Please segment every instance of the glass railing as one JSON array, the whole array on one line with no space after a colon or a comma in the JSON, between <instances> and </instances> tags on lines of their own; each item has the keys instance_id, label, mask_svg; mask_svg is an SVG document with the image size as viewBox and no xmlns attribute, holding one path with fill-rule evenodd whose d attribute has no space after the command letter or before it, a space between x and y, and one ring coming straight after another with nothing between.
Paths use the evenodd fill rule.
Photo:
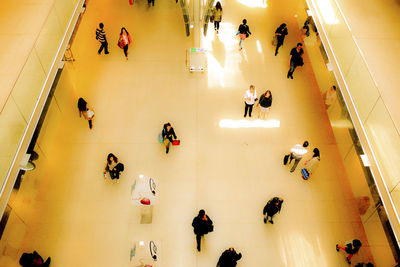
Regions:
<instances>
[{"instance_id":1,"label":"glass railing","mask_svg":"<svg viewBox=\"0 0 400 267\"><path fill-rule=\"evenodd\" d=\"M82 0L55 0L32 49L12 89L6 88L1 89L11 91L2 109L0 115L0 173L1 195L3 193L10 170L24 136L32 115L36 110L38 102L43 94L44 86L45 85L52 67L55 61L66 32L69 26L71 19L78 4L82 3ZM7 62L2 62L2 64L7 64Z\"/></svg>"},{"instance_id":2,"label":"glass railing","mask_svg":"<svg viewBox=\"0 0 400 267\"><path fill-rule=\"evenodd\" d=\"M362 147L369 146L371 150L370 161L375 161L377 166L374 172L375 179L382 179L383 183L376 183L384 185L380 188L380 192L389 195L391 202L384 204L394 205L394 215L397 219L397 225L399 221L400 201L400 138L394 122L381 96L380 91L371 73L367 63L347 22L345 17L338 4L335 0L307 0L308 6L312 9L314 17L319 21L319 31L321 35L325 35L325 46L330 47L338 67L338 71L344 82L349 97L346 101L348 105L354 105L352 117L356 117L360 123L361 127L357 131L365 136L367 141Z\"/></svg>"}]
</instances>

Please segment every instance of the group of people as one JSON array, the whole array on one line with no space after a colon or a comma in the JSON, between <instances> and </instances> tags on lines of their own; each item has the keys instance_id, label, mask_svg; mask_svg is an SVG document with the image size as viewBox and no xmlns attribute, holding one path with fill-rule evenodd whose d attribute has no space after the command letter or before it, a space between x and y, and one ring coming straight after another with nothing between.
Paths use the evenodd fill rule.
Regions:
<instances>
[{"instance_id":1,"label":"group of people","mask_svg":"<svg viewBox=\"0 0 400 267\"><path fill-rule=\"evenodd\" d=\"M119 38L117 44L123 51L126 58L127 61L128 59L128 48L132 41L129 33L125 27L122 27L120 33ZM105 32L103 23L99 23L99 28L96 29L96 38L100 43L100 47L98 51L99 56L100 55L104 48L104 54L109 54L108 47L108 43Z\"/></svg>"},{"instance_id":2,"label":"group of people","mask_svg":"<svg viewBox=\"0 0 400 267\"><path fill-rule=\"evenodd\" d=\"M244 95L245 103L245 108L244 117L248 116L246 115L248 114L250 118L252 114L253 107L257 101L258 100L257 108L258 106L259 108L258 118L265 119L266 115L267 114L268 114L271 108L272 102L272 94L270 90L268 90L259 97L261 98L257 98L257 93L254 85L250 85L250 88L246 91Z\"/></svg>"},{"instance_id":3,"label":"group of people","mask_svg":"<svg viewBox=\"0 0 400 267\"><path fill-rule=\"evenodd\" d=\"M272 103L272 94L270 90L266 90L258 99L256 90L254 85L250 85L244 96L245 102L244 118L248 114L251 118L253 107L257 101L259 109L258 118L265 119L266 114L270 111ZM193 220L192 225L196 236L197 250L201 251L201 238L215 229L212 221L204 210L200 210L198 214ZM124 166L113 153L109 153L107 158L104 170L104 178L108 174L112 180L118 181L120 174L124 169ZM290 153L285 156L284 164L290 163L295 160L290 172L294 172L303 156L307 154L308 141L304 141L303 145L297 144L291 148ZM279 197L273 197L268 201L263 210L264 223L269 223L273 224L273 216L280 212L282 207L283 199ZM302 43L299 42L296 47L291 50L289 61L290 65L287 77L293 79L293 73L295 68L304 64L302 57L304 53L302 47ZM242 255L236 252L234 248L230 248L223 252L219 259L217 267L231 267L236 266L236 262L241 259ZM177 137L173 128L170 123L165 123L160 134L160 143L164 144L166 149L166 153L169 153L171 144ZM94 116L94 111L87 106L87 102L81 97L78 102L79 115L88 120L90 130L93 126L92 120ZM214 31L218 34L223 13L222 5L218 1L213 8L210 20L214 23ZM356 239L344 246L336 245L337 252L340 248L348 254L347 259L349 265L352 256L357 253L362 243ZM131 38L126 28L122 27L118 41L118 45L124 52L126 58L128 61L128 46L132 43ZM276 29L275 33L276 43L275 56L278 54L279 48L283 45L285 37L288 33L287 26L284 22ZM96 31L96 38L101 44L98 53L101 54L102 50L105 49L105 54L109 54L107 38L104 29L104 24L100 22L99 27ZM314 148L312 157L305 162L304 168L309 175L312 174L320 160L320 153L318 148ZM251 33L246 19L243 19L242 23L239 27L237 33L240 39L239 44L239 50L242 50L244 41ZM336 88L334 85L326 97L326 106L330 105L333 93L335 93ZM149 0L148 2L154 5L154 0ZM366 266L373 266L370 262ZM309 30L305 25L304 29Z\"/></svg>"}]
</instances>

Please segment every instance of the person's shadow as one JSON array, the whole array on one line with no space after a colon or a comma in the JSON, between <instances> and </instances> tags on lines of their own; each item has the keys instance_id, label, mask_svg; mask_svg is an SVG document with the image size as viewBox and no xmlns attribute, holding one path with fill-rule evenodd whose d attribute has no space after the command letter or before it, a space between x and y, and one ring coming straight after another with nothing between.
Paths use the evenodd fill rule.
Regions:
<instances>
[{"instance_id":1,"label":"person's shadow","mask_svg":"<svg viewBox=\"0 0 400 267\"><path fill-rule=\"evenodd\" d=\"M221 67L224 68L225 61L226 57L226 51L225 46L218 37L218 35L215 35L215 37L212 42L212 49L214 58L218 61Z\"/></svg>"}]
</instances>

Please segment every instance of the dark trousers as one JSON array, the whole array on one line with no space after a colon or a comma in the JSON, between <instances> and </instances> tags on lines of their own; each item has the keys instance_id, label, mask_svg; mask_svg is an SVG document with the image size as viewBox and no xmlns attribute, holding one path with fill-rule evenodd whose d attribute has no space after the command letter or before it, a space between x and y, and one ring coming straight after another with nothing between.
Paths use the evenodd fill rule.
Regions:
<instances>
[{"instance_id":1,"label":"dark trousers","mask_svg":"<svg viewBox=\"0 0 400 267\"><path fill-rule=\"evenodd\" d=\"M217 30L219 30L220 25L220 21L215 21L214 19L214 28Z\"/></svg>"},{"instance_id":2,"label":"dark trousers","mask_svg":"<svg viewBox=\"0 0 400 267\"><path fill-rule=\"evenodd\" d=\"M108 43L106 42L101 42L101 45L98 51L98 52L100 55L104 47L105 53L106 54L108 54L109 53L108 48Z\"/></svg>"},{"instance_id":3,"label":"dark trousers","mask_svg":"<svg viewBox=\"0 0 400 267\"><path fill-rule=\"evenodd\" d=\"M128 44L124 46L123 49L125 56L128 57Z\"/></svg>"},{"instance_id":4,"label":"dark trousers","mask_svg":"<svg viewBox=\"0 0 400 267\"><path fill-rule=\"evenodd\" d=\"M197 248L200 252L201 243L201 239L202 235L196 235Z\"/></svg>"},{"instance_id":5,"label":"dark trousers","mask_svg":"<svg viewBox=\"0 0 400 267\"><path fill-rule=\"evenodd\" d=\"M255 104L250 105L245 102L245 110L244 117L248 116L247 115L247 111L249 113L249 117L251 117L253 106Z\"/></svg>"},{"instance_id":6,"label":"dark trousers","mask_svg":"<svg viewBox=\"0 0 400 267\"><path fill-rule=\"evenodd\" d=\"M281 42L279 39L278 37L278 39L276 48L275 55L279 54L278 53L278 51L281 45L282 47L283 44L283 39Z\"/></svg>"},{"instance_id":7,"label":"dark trousers","mask_svg":"<svg viewBox=\"0 0 400 267\"><path fill-rule=\"evenodd\" d=\"M154 5L154 1L156 0L148 0L148 4L150 5L151 3L153 7Z\"/></svg>"},{"instance_id":8,"label":"dark trousers","mask_svg":"<svg viewBox=\"0 0 400 267\"><path fill-rule=\"evenodd\" d=\"M90 119L88 120L89 124L89 128L92 129L92 120Z\"/></svg>"},{"instance_id":9,"label":"dark trousers","mask_svg":"<svg viewBox=\"0 0 400 267\"><path fill-rule=\"evenodd\" d=\"M293 73L295 69L297 66L294 62L291 61L290 64L290 68L287 75L287 78L291 77L293 80Z\"/></svg>"}]
</instances>

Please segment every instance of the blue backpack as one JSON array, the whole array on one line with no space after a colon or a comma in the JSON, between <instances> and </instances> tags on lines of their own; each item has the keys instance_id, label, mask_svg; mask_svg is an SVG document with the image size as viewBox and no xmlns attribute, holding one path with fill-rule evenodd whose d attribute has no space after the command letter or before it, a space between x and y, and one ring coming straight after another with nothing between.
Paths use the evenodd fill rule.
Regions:
<instances>
[{"instance_id":1,"label":"blue backpack","mask_svg":"<svg viewBox=\"0 0 400 267\"><path fill-rule=\"evenodd\" d=\"M304 168L302 168L301 171L302 177L304 180L308 180L309 178L309 172Z\"/></svg>"}]
</instances>

